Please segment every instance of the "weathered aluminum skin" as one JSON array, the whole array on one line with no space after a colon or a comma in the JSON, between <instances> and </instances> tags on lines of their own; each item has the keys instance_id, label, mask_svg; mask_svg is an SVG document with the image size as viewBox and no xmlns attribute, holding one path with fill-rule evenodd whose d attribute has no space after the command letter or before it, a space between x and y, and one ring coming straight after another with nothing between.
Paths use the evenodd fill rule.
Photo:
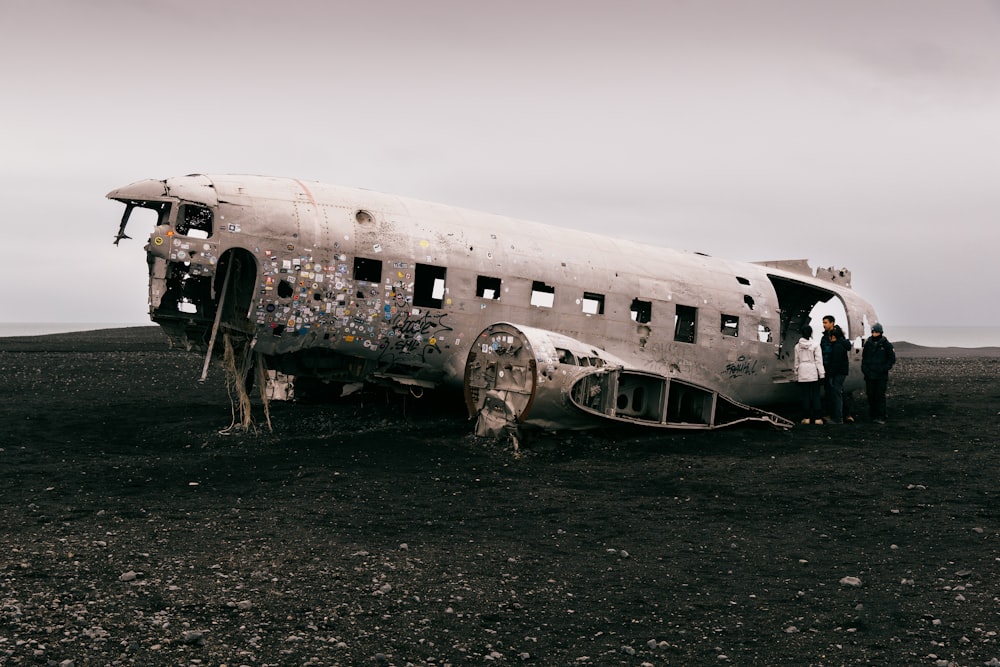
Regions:
<instances>
[{"instance_id":1,"label":"weathered aluminum skin","mask_svg":"<svg viewBox=\"0 0 1000 667\"><path fill-rule=\"evenodd\" d=\"M194 175L160 180L146 180L114 190L107 197L141 207L166 207L149 240L151 316L175 339L193 347L205 347L221 300L227 304L219 318L221 327L246 332L273 369L335 382L380 381L409 386L463 386L467 358L477 336L495 322L509 322L566 336L616 356L627 367L709 388L752 406L793 398L792 349L816 301L839 300L848 318L845 327L856 340L876 318L873 307L851 289L849 271L825 269L814 275L805 262L745 263L363 190L283 178L227 175ZM210 209L211 231L181 233L180 210ZM696 314L693 341L677 338L675 323L683 309ZM498 288L491 298L476 291L485 278ZM861 385L859 363L854 363L846 387ZM237 274L223 296L223 273ZM600 296L601 312L595 312L594 295ZM631 312L638 301L646 313Z\"/></svg>"}]
</instances>

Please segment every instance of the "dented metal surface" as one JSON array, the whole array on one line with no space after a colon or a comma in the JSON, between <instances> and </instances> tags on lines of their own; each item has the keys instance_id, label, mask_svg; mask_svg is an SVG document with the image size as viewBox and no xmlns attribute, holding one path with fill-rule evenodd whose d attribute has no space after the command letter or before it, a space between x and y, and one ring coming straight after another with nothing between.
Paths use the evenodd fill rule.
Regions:
<instances>
[{"instance_id":1,"label":"dented metal surface","mask_svg":"<svg viewBox=\"0 0 1000 667\"><path fill-rule=\"evenodd\" d=\"M618 421L670 428L714 428L748 420L787 424L758 407L793 398L792 349L816 304L837 302L846 316L845 330L858 339L876 319L871 305L851 290L848 270L822 269L814 274L805 261L742 263L357 189L272 177L196 175L161 180L144 180L107 194L127 206L115 243L123 239L132 209L151 209L157 216L146 247L150 271L150 315L175 342L210 354L218 330L243 337L275 375L348 386L370 381L409 390L442 387L463 388L469 411L487 421L502 412L506 427L580 428ZM501 337L532 348L509 357L515 377L500 381L486 371ZM846 388L861 384L855 363ZM698 409L682 409L682 396Z\"/></svg>"}]
</instances>

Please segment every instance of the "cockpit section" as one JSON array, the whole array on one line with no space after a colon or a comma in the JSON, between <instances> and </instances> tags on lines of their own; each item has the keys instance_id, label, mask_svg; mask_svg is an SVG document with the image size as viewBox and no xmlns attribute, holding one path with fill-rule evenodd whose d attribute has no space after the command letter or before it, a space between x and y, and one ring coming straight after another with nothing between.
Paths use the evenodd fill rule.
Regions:
<instances>
[{"instance_id":1,"label":"cockpit section","mask_svg":"<svg viewBox=\"0 0 1000 667\"><path fill-rule=\"evenodd\" d=\"M146 181L110 193L109 197L126 204L115 241L116 246L122 239L132 238L125 233L127 225L149 221L152 227L146 247L149 276L149 309L151 319L162 327L172 341L190 349L201 349L208 345L221 303L220 294L240 297L228 303L222 314L226 324L242 329L248 328L246 314L256 278L256 263L248 251L233 249L221 254L217 236L216 213L212 206L171 196L165 187L159 193ZM141 199L124 196L129 189L140 189L145 196L157 194L157 198ZM232 269L236 277L229 276Z\"/></svg>"}]
</instances>

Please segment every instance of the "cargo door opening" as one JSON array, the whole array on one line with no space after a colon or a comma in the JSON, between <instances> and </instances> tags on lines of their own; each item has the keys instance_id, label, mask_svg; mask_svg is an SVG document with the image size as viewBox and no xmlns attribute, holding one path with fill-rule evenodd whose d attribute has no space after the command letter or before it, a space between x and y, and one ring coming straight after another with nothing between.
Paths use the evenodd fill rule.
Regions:
<instances>
[{"instance_id":1,"label":"cargo door opening","mask_svg":"<svg viewBox=\"0 0 1000 667\"><path fill-rule=\"evenodd\" d=\"M802 335L802 328L809 324L813 330L813 340L818 341L823 334L822 319L824 315L833 315L848 336L850 336L845 305L839 296L833 291L784 277L769 275L777 296L780 314L780 330L778 334L777 361L772 378L774 383L794 383L794 349Z\"/></svg>"}]
</instances>

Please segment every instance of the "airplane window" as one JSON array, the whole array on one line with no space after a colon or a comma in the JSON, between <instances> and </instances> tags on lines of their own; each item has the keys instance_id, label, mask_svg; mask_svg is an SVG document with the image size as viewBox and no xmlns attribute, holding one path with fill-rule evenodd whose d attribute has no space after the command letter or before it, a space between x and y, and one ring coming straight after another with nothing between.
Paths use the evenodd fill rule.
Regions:
<instances>
[{"instance_id":1,"label":"airplane window","mask_svg":"<svg viewBox=\"0 0 1000 667\"><path fill-rule=\"evenodd\" d=\"M642 300L635 298L632 303L630 309L631 315L631 319L639 323L647 323L651 321L651 302Z\"/></svg>"},{"instance_id":2,"label":"airplane window","mask_svg":"<svg viewBox=\"0 0 1000 667\"><path fill-rule=\"evenodd\" d=\"M176 225L176 232L180 235L189 236L197 238L208 238L212 232L213 214L211 209L203 206L188 204L183 204Z\"/></svg>"},{"instance_id":3,"label":"airplane window","mask_svg":"<svg viewBox=\"0 0 1000 667\"><path fill-rule=\"evenodd\" d=\"M767 343L772 343L773 339L770 327L764 324L758 324L758 338L760 342Z\"/></svg>"},{"instance_id":4,"label":"airplane window","mask_svg":"<svg viewBox=\"0 0 1000 667\"><path fill-rule=\"evenodd\" d=\"M354 261L354 270L353 274L354 280L376 283L381 282L382 272L382 261L378 260L361 257L356 257Z\"/></svg>"},{"instance_id":5,"label":"airplane window","mask_svg":"<svg viewBox=\"0 0 1000 667\"><path fill-rule=\"evenodd\" d=\"M573 354L568 350L560 348L556 348L558 359L560 364L573 365L577 365L577 361Z\"/></svg>"},{"instance_id":6,"label":"airplane window","mask_svg":"<svg viewBox=\"0 0 1000 667\"><path fill-rule=\"evenodd\" d=\"M364 210L358 210L355 217L358 223L365 224L373 222L373 218L371 214Z\"/></svg>"},{"instance_id":7,"label":"airplane window","mask_svg":"<svg viewBox=\"0 0 1000 667\"><path fill-rule=\"evenodd\" d=\"M417 263L415 267L413 305L418 306L436 308L442 308L445 289L446 268L437 266Z\"/></svg>"},{"instance_id":8,"label":"airplane window","mask_svg":"<svg viewBox=\"0 0 1000 667\"><path fill-rule=\"evenodd\" d=\"M501 279L484 276L477 276L477 286L476 295L482 298L500 300Z\"/></svg>"},{"instance_id":9,"label":"airplane window","mask_svg":"<svg viewBox=\"0 0 1000 667\"><path fill-rule=\"evenodd\" d=\"M584 292L582 303L582 311L586 314L590 315L599 314L604 314L604 306L605 296L602 294Z\"/></svg>"},{"instance_id":10,"label":"airplane window","mask_svg":"<svg viewBox=\"0 0 1000 667\"><path fill-rule=\"evenodd\" d=\"M547 285L543 282L539 281L533 281L531 299L530 304L534 306L550 308L554 305L554 294L555 288Z\"/></svg>"},{"instance_id":11,"label":"airplane window","mask_svg":"<svg viewBox=\"0 0 1000 667\"><path fill-rule=\"evenodd\" d=\"M674 340L678 342L695 343L696 327L697 308L683 305L676 305Z\"/></svg>"},{"instance_id":12,"label":"airplane window","mask_svg":"<svg viewBox=\"0 0 1000 667\"><path fill-rule=\"evenodd\" d=\"M721 317L721 330L724 336L738 337L739 325L739 318L735 316L723 314Z\"/></svg>"}]
</instances>

